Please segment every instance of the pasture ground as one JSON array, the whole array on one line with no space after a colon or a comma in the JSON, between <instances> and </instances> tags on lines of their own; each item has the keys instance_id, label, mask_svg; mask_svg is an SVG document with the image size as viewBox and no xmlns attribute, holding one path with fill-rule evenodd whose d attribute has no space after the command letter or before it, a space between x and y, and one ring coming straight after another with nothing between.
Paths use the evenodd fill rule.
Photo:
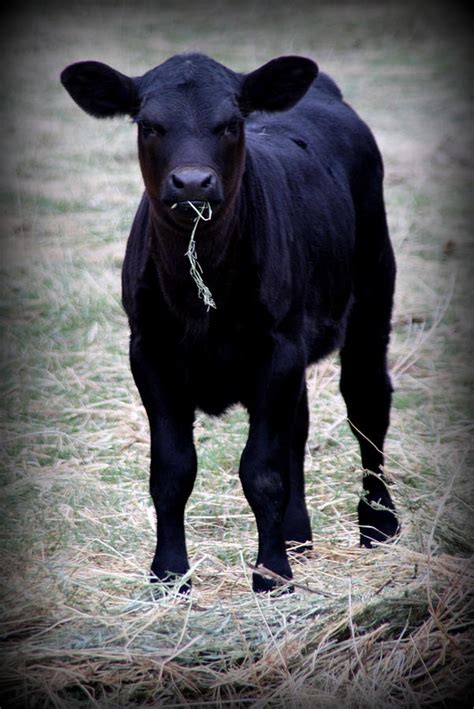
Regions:
<instances>
[{"instance_id":1,"label":"pasture ground","mask_svg":"<svg viewBox=\"0 0 474 709\"><path fill-rule=\"evenodd\" d=\"M473 706L472 563L473 520L471 436L472 206L472 149L468 141L472 120L472 21L459 3L392 2L244 3L117 2L84 0L74 3L17 4L2 24L2 365L1 398L4 423L2 511L2 707L160 706L173 707L364 707ZM199 415L196 425L200 472L186 515L194 584L192 599L186 602L172 595L154 599L146 577L154 540L154 521L147 486L148 448L147 423L128 369L126 321L120 305L120 267L129 227L141 190L133 127L126 120L100 123L80 112L59 85L59 71L73 61L95 58L134 75L185 49L199 49L237 69L247 71L282 53L310 55L339 82L346 98L372 126L386 161L386 204L399 270L390 362L396 391L387 446L387 468L404 529L396 545L369 551L359 549L355 515L361 475L357 446L344 419L336 356L308 372L312 424L307 451L307 488L315 545L308 560L293 559L297 592L282 598L257 597L251 592L249 567L256 555L255 523L240 488L237 468L247 429L246 415L238 407L218 421Z\"/></svg>"}]
</instances>

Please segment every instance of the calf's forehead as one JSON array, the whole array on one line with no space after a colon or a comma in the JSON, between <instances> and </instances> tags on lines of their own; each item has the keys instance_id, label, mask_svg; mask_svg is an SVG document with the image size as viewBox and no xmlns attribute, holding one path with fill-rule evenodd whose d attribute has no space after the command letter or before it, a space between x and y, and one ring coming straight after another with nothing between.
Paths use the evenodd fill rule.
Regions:
<instances>
[{"instance_id":1,"label":"calf's forehead","mask_svg":"<svg viewBox=\"0 0 474 709\"><path fill-rule=\"evenodd\" d=\"M160 115L165 118L174 119L184 118L192 114L197 118L205 120L235 108L241 82L241 76L215 61L202 55L177 55L151 70L142 76L139 83L140 116L145 118Z\"/></svg>"}]
</instances>

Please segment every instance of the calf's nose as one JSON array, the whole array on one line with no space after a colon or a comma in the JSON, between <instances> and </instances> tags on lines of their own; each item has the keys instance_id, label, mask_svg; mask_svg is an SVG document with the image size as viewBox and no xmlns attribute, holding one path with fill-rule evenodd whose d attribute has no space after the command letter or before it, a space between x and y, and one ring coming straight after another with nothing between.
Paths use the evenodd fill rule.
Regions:
<instances>
[{"instance_id":1,"label":"calf's nose","mask_svg":"<svg viewBox=\"0 0 474 709\"><path fill-rule=\"evenodd\" d=\"M204 168L192 167L183 167L172 171L167 177L163 194L163 201L170 204L189 201L202 201L217 202L221 201L221 196L217 176L212 170Z\"/></svg>"}]
</instances>

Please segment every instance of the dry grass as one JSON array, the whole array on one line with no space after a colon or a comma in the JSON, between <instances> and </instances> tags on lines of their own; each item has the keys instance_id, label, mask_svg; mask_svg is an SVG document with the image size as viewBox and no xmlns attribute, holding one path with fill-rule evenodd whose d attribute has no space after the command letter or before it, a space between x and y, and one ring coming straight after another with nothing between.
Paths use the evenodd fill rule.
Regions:
<instances>
[{"instance_id":1,"label":"dry grass","mask_svg":"<svg viewBox=\"0 0 474 709\"><path fill-rule=\"evenodd\" d=\"M179 5L157 11L144 1L131 7L102 3L19 13L22 28L7 32L3 65L8 99L4 106L3 269L2 403L4 416L3 579L2 707L144 706L367 707L472 706L473 642L473 522L470 395L470 182L472 175L467 139L472 110L466 91L470 70L463 16L424 4L416 12L402 3L363 6L324 4L303 10L271 4L217 12L217 4L183 14ZM387 467L404 526L398 543L369 552L358 548L355 512L361 474L356 443L348 430L338 386L338 360L332 357L307 374L313 420L307 450L307 484L315 547L307 559L293 558L296 593L278 598L256 597L251 591L249 566L255 559L256 527L240 488L236 469L247 431L246 415L238 407L218 421L199 415L196 426L200 473L186 512L194 586L191 599L153 595L146 576L153 548L154 521L147 489L148 427L128 370L126 321L119 304L119 270L128 228L141 189L131 125L97 122L79 113L59 86L58 73L70 61L95 57L135 74L173 53L188 48L200 48L244 71L280 53L310 54L339 81L345 93L372 125L385 156L387 208L400 269L391 356L396 392L387 449Z\"/></svg>"}]
</instances>

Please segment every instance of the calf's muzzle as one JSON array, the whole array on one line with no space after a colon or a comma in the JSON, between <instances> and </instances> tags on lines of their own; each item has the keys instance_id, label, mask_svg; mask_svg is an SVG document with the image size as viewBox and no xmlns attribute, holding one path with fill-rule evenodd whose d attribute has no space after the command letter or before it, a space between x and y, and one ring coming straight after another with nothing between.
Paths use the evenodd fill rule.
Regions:
<instances>
[{"instance_id":1,"label":"calf's muzzle","mask_svg":"<svg viewBox=\"0 0 474 709\"><path fill-rule=\"evenodd\" d=\"M189 202L198 203L210 202L213 206L219 204L223 198L222 190L220 182L215 172L211 168L192 166L187 167L177 168L170 172L165 180L162 192L162 201L169 206L178 205L184 205Z\"/></svg>"}]
</instances>

